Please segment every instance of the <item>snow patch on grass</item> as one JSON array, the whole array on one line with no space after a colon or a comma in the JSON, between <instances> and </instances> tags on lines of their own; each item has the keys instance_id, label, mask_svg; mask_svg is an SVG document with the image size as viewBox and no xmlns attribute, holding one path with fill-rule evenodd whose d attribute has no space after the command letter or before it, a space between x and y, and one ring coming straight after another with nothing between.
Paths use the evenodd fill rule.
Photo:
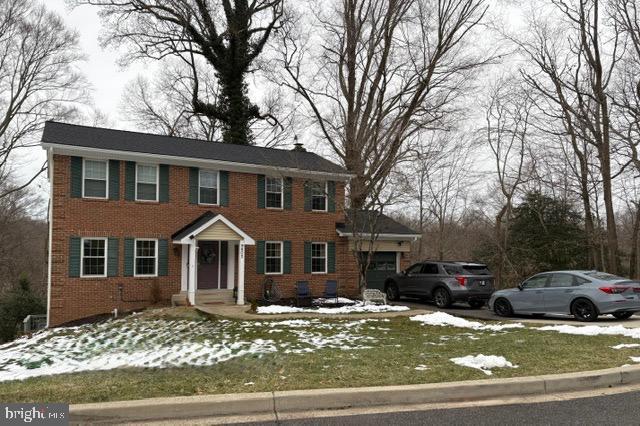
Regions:
<instances>
[{"instance_id":1,"label":"snow patch on grass","mask_svg":"<svg viewBox=\"0 0 640 426\"><path fill-rule=\"evenodd\" d=\"M584 326L562 325L550 325L536 329L542 331L555 331L564 334L591 336L604 335L618 335L633 338L640 339L640 328L627 328L621 325L609 326L598 326L594 325Z\"/></svg>"},{"instance_id":2,"label":"snow patch on grass","mask_svg":"<svg viewBox=\"0 0 640 426\"><path fill-rule=\"evenodd\" d=\"M640 344L635 344L635 343L633 344L621 344L613 346L610 347L613 349L618 349L616 350L623 349L632 348L636 348L640 347Z\"/></svg>"},{"instance_id":3,"label":"snow patch on grass","mask_svg":"<svg viewBox=\"0 0 640 426\"><path fill-rule=\"evenodd\" d=\"M480 354L478 355L470 355L463 357L453 358L449 359L456 364L462 366L481 370L483 372L487 375L491 375L493 374L491 370L495 368L518 368L518 366L513 364L505 359L503 356L487 355Z\"/></svg>"},{"instance_id":4,"label":"snow patch on grass","mask_svg":"<svg viewBox=\"0 0 640 426\"><path fill-rule=\"evenodd\" d=\"M420 322L426 325L439 326L451 326L461 328L467 328L475 330L501 331L508 329L524 328L525 326L520 323L498 324L488 324L477 321L470 321L463 318L457 317L444 312L434 312L432 313L419 315L410 317L410 320Z\"/></svg>"},{"instance_id":5,"label":"snow patch on grass","mask_svg":"<svg viewBox=\"0 0 640 426\"><path fill-rule=\"evenodd\" d=\"M348 351L369 348L379 341L368 334L369 327L377 325L377 320L337 321L328 323L317 320L255 321L238 322L226 320L188 320L144 319L131 318L97 324L47 330L0 346L0 382L40 376L124 368L162 368L196 366L210 366L243 356L260 357L273 352L298 353L310 353L326 347ZM270 334L273 329L278 332Z\"/></svg>"},{"instance_id":6,"label":"snow patch on grass","mask_svg":"<svg viewBox=\"0 0 640 426\"><path fill-rule=\"evenodd\" d=\"M317 307L305 308L277 305L263 306L257 307L257 314L275 314L298 313L336 314L366 313L395 312L406 311L410 309L408 306L388 305L380 305L368 304L366 305L362 302L357 302L352 305L348 305L337 307Z\"/></svg>"}]
</instances>

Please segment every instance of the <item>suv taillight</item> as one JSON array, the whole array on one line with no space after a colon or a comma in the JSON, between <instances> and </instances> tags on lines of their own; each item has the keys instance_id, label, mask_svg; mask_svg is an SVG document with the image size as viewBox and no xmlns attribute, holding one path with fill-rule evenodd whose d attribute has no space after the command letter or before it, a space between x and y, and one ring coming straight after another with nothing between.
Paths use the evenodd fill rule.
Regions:
<instances>
[{"instance_id":1,"label":"suv taillight","mask_svg":"<svg viewBox=\"0 0 640 426\"><path fill-rule=\"evenodd\" d=\"M462 276L455 276L455 278L461 286L466 286L467 280L467 278Z\"/></svg>"},{"instance_id":2,"label":"suv taillight","mask_svg":"<svg viewBox=\"0 0 640 426\"><path fill-rule=\"evenodd\" d=\"M610 294L619 294L624 292L629 289L629 287L625 287L617 286L615 287L602 287L598 288L605 293Z\"/></svg>"}]
</instances>

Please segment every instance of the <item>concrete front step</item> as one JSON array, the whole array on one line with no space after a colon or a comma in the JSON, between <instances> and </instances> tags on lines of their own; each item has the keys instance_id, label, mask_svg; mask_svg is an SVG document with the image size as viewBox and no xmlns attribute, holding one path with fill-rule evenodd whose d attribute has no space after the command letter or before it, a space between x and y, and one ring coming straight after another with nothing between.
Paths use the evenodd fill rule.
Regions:
<instances>
[{"instance_id":1,"label":"concrete front step","mask_svg":"<svg viewBox=\"0 0 640 426\"><path fill-rule=\"evenodd\" d=\"M235 304L235 300L233 294L233 290L222 289L218 290L198 290L195 296L196 305L211 304ZM173 306L184 306L188 305L186 292L181 292L181 293L172 295L171 301Z\"/></svg>"}]
</instances>

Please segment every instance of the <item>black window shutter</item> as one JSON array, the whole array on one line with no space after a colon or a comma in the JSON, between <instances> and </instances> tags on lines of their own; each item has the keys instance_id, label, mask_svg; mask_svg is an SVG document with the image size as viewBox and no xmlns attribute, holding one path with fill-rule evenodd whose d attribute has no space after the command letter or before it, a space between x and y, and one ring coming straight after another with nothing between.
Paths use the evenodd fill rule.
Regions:
<instances>
[{"instance_id":1,"label":"black window shutter","mask_svg":"<svg viewBox=\"0 0 640 426\"><path fill-rule=\"evenodd\" d=\"M327 184L328 211L331 212L335 212L336 210L336 185L335 181L328 181Z\"/></svg>"},{"instance_id":2,"label":"black window shutter","mask_svg":"<svg viewBox=\"0 0 640 426\"><path fill-rule=\"evenodd\" d=\"M116 160L109 160L108 164L109 166L109 200L118 200L120 196L120 161Z\"/></svg>"},{"instance_id":3,"label":"black window shutter","mask_svg":"<svg viewBox=\"0 0 640 426\"><path fill-rule=\"evenodd\" d=\"M306 181L304 185L304 210L307 211L311 211L312 209L312 204L311 187L311 183L310 181Z\"/></svg>"},{"instance_id":4,"label":"black window shutter","mask_svg":"<svg viewBox=\"0 0 640 426\"><path fill-rule=\"evenodd\" d=\"M158 276L168 276L168 241L165 239L159 239L158 242Z\"/></svg>"},{"instance_id":5,"label":"black window shutter","mask_svg":"<svg viewBox=\"0 0 640 426\"><path fill-rule=\"evenodd\" d=\"M82 157L72 156L70 162L70 193L71 197L76 198L82 197L82 185L83 161Z\"/></svg>"},{"instance_id":6,"label":"black window shutter","mask_svg":"<svg viewBox=\"0 0 640 426\"><path fill-rule=\"evenodd\" d=\"M330 273L335 273L336 271L336 249L335 242L332 241L327 243L327 272Z\"/></svg>"},{"instance_id":7,"label":"black window shutter","mask_svg":"<svg viewBox=\"0 0 640 426\"><path fill-rule=\"evenodd\" d=\"M134 276L134 245L135 243L134 238L124 238L124 276Z\"/></svg>"},{"instance_id":8,"label":"black window shutter","mask_svg":"<svg viewBox=\"0 0 640 426\"><path fill-rule=\"evenodd\" d=\"M219 174L220 178L219 187L220 198L219 203L222 206L229 206L229 173L226 171L220 171Z\"/></svg>"},{"instance_id":9,"label":"black window shutter","mask_svg":"<svg viewBox=\"0 0 640 426\"><path fill-rule=\"evenodd\" d=\"M284 187L283 191L284 193L284 207L287 211L292 209L292 178L290 177L285 177L283 181Z\"/></svg>"},{"instance_id":10,"label":"black window shutter","mask_svg":"<svg viewBox=\"0 0 640 426\"><path fill-rule=\"evenodd\" d=\"M291 241L284 241L283 244L283 273L286 274L291 274Z\"/></svg>"},{"instance_id":11,"label":"black window shutter","mask_svg":"<svg viewBox=\"0 0 640 426\"><path fill-rule=\"evenodd\" d=\"M189 204L198 204L199 198L199 168L195 167L189 167Z\"/></svg>"},{"instance_id":12,"label":"black window shutter","mask_svg":"<svg viewBox=\"0 0 640 426\"><path fill-rule=\"evenodd\" d=\"M256 241L256 273L261 274L265 274L265 241Z\"/></svg>"},{"instance_id":13,"label":"black window shutter","mask_svg":"<svg viewBox=\"0 0 640 426\"><path fill-rule=\"evenodd\" d=\"M159 195L158 199L160 203L165 203L169 202L169 177L170 169L169 171L170 166L162 163L159 167Z\"/></svg>"},{"instance_id":14,"label":"black window shutter","mask_svg":"<svg viewBox=\"0 0 640 426\"><path fill-rule=\"evenodd\" d=\"M135 184L136 164L135 162L127 161L125 164L125 200L130 201L135 201Z\"/></svg>"},{"instance_id":15,"label":"black window shutter","mask_svg":"<svg viewBox=\"0 0 640 426\"><path fill-rule=\"evenodd\" d=\"M118 276L119 247L119 238L108 238L108 248L107 271L107 275L110 277Z\"/></svg>"},{"instance_id":16,"label":"black window shutter","mask_svg":"<svg viewBox=\"0 0 640 426\"><path fill-rule=\"evenodd\" d=\"M69 254L69 277L79 277L81 268L81 238L77 237L70 237Z\"/></svg>"},{"instance_id":17,"label":"black window shutter","mask_svg":"<svg viewBox=\"0 0 640 426\"><path fill-rule=\"evenodd\" d=\"M263 175L257 175L257 207L261 209L265 209L265 176Z\"/></svg>"},{"instance_id":18,"label":"black window shutter","mask_svg":"<svg viewBox=\"0 0 640 426\"><path fill-rule=\"evenodd\" d=\"M312 242L306 241L304 243L304 273L307 274L311 273L311 267L312 261L311 263L312 247Z\"/></svg>"}]
</instances>

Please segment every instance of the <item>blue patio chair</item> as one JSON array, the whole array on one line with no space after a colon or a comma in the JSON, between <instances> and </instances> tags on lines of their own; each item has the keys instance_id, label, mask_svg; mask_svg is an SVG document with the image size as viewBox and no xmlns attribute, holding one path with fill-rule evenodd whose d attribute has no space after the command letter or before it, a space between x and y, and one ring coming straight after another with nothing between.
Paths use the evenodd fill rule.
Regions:
<instances>
[{"instance_id":1,"label":"blue patio chair","mask_svg":"<svg viewBox=\"0 0 640 426\"><path fill-rule=\"evenodd\" d=\"M308 281L296 281L296 306L310 306L312 302L312 296Z\"/></svg>"},{"instance_id":2,"label":"blue patio chair","mask_svg":"<svg viewBox=\"0 0 640 426\"><path fill-rule=\"evenodd\" d=\"M328 299L335 299L335 303L337 304L339 299L338 298L338 282L335 280L327 280L325 284L325 290L324 288L323 298Z\"/></svg>"}]
</instances>

